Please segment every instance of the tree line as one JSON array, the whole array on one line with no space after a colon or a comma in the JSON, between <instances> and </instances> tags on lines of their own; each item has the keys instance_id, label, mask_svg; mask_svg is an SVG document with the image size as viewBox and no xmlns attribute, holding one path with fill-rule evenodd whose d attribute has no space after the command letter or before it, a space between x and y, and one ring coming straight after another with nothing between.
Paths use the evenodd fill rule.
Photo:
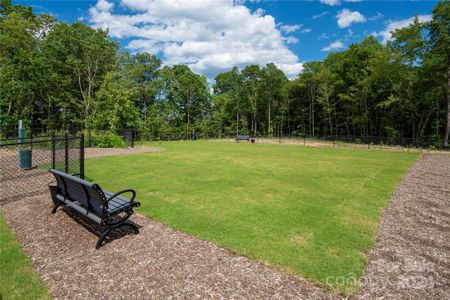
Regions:
<instances>
[{"instance_id":1,"label":"tree line","mask_svg":"<svg viewBox=\"0 0 450 300\"><path fill-rule=\"evenodd\" d=\"M45 14L35 15L30 7L11 4L10 0L1 0L0 5L0 127L3 133L14 130L18 119L24 120L26 126L52 129L72 126L107 130L113 132L125 128L135 128L143 139L158 139L232 136L238 134L265 135L339 135L399 137L441 139L447 146L450 127L450 1L439 2L434 9L432 21L422 23L416 18L411 25L393 32L391 40L385 45L370 35L359 43L350 45L348 50L331 53L323 60L305 63L303 71L295 79L289 80L273 62L264 66L250 65L243 68L233 67L230 71L217 74L211 89L206 78L193 72L185 65L164 66L158 57L147 53L132 54L121 50L116 42L108 38L108 32L77 22L70 25Z\"/></svg>"}]
</instances>

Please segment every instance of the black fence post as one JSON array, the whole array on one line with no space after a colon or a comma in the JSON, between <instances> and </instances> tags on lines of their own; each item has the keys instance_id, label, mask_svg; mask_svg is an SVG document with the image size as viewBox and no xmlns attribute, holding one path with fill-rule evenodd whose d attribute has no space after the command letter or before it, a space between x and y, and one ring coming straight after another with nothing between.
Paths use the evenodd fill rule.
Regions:
<instances>
[{"instance_id":1,"label":"black fence post","mask_svg":"<svg viewBox=\"0 0 450 300\"><path fill-rule=\"evenodd\" d=\"M32 152L33 148L33 132L31 132L30 135L30 149Z\"/></svg>"},{"instance_id":2,"label":"black fence post","mask_svg":"<svg viewBox=\"0 0 450 300\"><path fill-rule=\"evenodd\" d=\"M55 169L56 165L56 153L55 148L56 144L55 141L55 137L53 134L51 138L52 144L52 168Z\"/></svg>"},{"instance_id":3,"label":"black fence post","mask_svg":"<svg viewBox=\"0 0 450 300\"><path fill-rule=\"evenodd\" d=\"M65 146L65 156L64 160L65 164L65 168L64 169L67 174L69 173L69 135L66 131L65 136L65 140L64 138Z\"/></svg>"},{"instance_id":4,"label":"black fence post","mask_svg":"<svg viewBox=\"0 0 450 300\"><path fill-rule=\"evenodd\" d=\"M84 148L85 150L84 143L84 133L81 133L80 136L80 154L79 161L80 159L80 164L79 168L80 168L79 172L80 174L80 178L83 179L85 178L85 173L84 175L85 169L85 157Z\"/></svg>"}]
</instances>

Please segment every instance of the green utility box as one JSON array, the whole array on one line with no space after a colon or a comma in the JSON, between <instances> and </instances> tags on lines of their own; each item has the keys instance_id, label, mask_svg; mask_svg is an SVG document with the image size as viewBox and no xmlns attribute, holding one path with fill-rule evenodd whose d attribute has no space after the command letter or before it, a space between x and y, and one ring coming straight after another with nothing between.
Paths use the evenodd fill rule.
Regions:
<instances>
[{"instance_id":1,"label":"green utility box","mask_svg":"<svg viewBox=\"0 0 450 300\"><path fill-rule=\"evenodd\" d=\"M19 155L19 165L21 169L30 169L32 164L32 151L30 150L20 150Z\"/></svg>"}]
</instances>

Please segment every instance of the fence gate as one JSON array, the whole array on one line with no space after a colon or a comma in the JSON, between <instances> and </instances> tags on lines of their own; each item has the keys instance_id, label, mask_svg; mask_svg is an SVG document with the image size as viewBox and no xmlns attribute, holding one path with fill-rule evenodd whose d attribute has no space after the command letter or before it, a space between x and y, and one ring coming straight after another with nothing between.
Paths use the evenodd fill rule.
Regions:
<instances>
[{"instance_id":1,"label":"fence gate","mask_svg":"<svg viewBox=\"0 0 450 300\"><path fill-rule=\"evenodd\" d=\"M48 184L54 180L47 170L50 168L54 168L64 172L80 176L84 179L84 135L72 136L66 135L60 136L51 136L28 139L12 139L0 141L0 206L6 203L28 196L39 194L44 192L48 192Z\"/></svg>"}]
</instances>

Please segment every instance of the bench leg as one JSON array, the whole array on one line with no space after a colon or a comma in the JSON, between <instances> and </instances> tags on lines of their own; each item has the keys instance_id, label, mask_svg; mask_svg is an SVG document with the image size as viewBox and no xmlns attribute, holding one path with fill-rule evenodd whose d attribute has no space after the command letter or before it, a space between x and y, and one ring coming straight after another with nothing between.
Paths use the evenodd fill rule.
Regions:
<instances>
[{"instance_id":1,"label":"bench leg","mask_svg":"<svg viewBox=\"0 0 450 300\"><path fill-rule=\"evenodd\" d=\"M99 249L102 245L103 242L106 237L113 229L118 228L116 227L111 227L109 228L105 231L104 231L97 242L96 247L96 249Z\"/></svg>"},{"instance_id":2,"label":"bench leg","mask_svg":"<svg viewBox=\"0 0 450 300\"><path fill-rule=\"evenodd\" d=\"M53 208L51 213L54 214L56 213L56 211L61 204L61 202L57 202L59 203L55 204L54 208Z\"/></svg>"},{"instance_id":3,"label":"bench leg","mask_svg":"<svg viewBox=\"0 0 450 300\"><path fill-rule=\"evenodd\" d=\"M110 227L103 232L98 241L96 245L96 249L98 249L102 246L103 242L108 234L113 230L122 226L128 226L134 229L135 233L138 234L139 232L139 230L137 226L127 221L124 222L114 226Z\"/></svg>"}]
</instances>

